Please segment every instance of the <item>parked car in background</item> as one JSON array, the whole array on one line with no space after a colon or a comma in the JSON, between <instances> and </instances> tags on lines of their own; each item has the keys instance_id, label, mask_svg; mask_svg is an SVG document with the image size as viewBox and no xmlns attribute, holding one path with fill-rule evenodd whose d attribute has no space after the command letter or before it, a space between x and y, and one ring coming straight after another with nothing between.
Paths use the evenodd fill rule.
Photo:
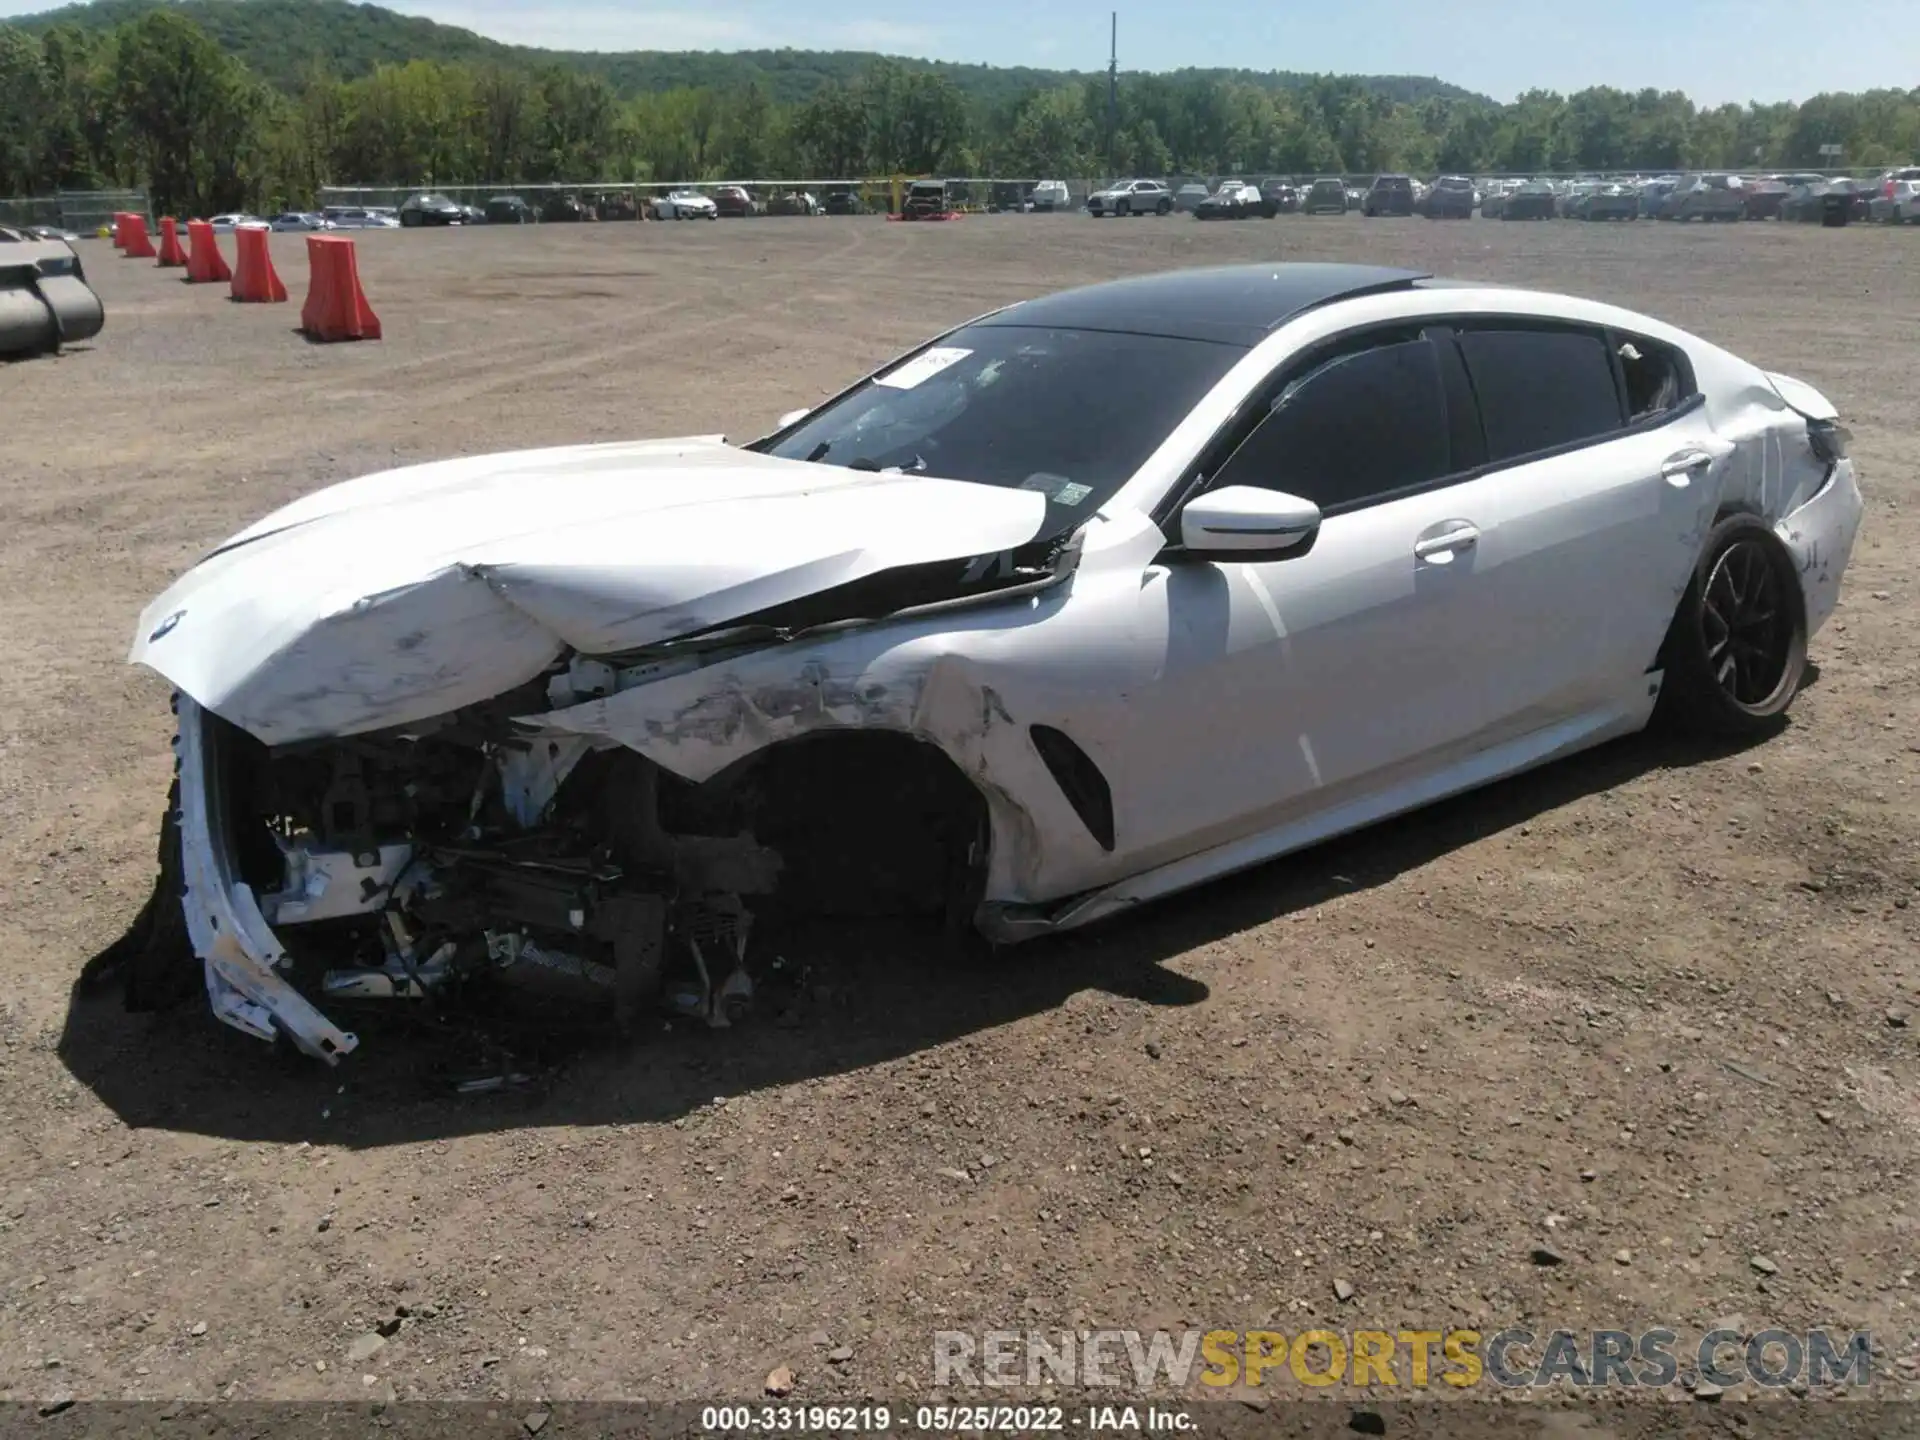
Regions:
<instances>
[{"instance_id":1,"label":"parked car in background","mask_svg":"<svg viewBox=\"0 0 1920 1440\"><path fill-rule=\"evenodd\" d=\"M690 188L676 188L663 195L655 197L651 207L654 218L660 220L676 220L697 219L716 220L719 214L716 202L708 196Z\"/></svg>"},{"instance_id":2,"label":"parked car in background","mask_svg":"<svg viewBox=\"0 0 1920 1440\"><path fill-rule=\"evenodd\" d=\"M828 190L824 200L825 210L828 215L850 216L866 213L866 205L859 193L851 188L843 187Z\"/></svg>"},{"instance_id":3,"label":"parked car in background","mask_svg":"<svg viewBox=\"0 0 1920 1440\"><path fill-rule=\"evenodd\" d=\"M1577 179L1569 182L1562 182L1556 186L1556 215L1560 218L1582 218L1585 202L1599 187L1599 181Z\"/></svg>"},{"instance_id":4,"label":"parked car in background","mask_svg":"<svg viewBox=\"0 0 1920 1440\"><path fill-rule=\"evenodd\" d=\"M1366 192L1361 208L1363 216L1370 218L1382 216L1412 216L1415 206L1415 196L1412 177L1402 174L1383 174L1376 177Z\"/></svg>"},{"instance_id":5,"label":"parked car in background","mask_svg":"<svg viewBox=\"0 0 1920 1440\"><path fill-rule=\"evenodd\" d=\"M1577 201L1568 211L1570 217L1590 221L1636 220L1639 215L1639 196L1631 186L1624 183L1609 182L1594 185L1578 197Z\"/></svg>"},{"instance_id":6,"label":"parked car in background","mask_svg":"<svg viewBox=\"0 0 1920 1440\"><path fill-rule=\"evenodd\" d=\"M588 219L588 210L584 203L575 195L555 193L548 196L543 202L541 212L542 221L552 223L582 223Z\"/></svg>"},{"instance_id":7,"label":"parked car in background","mask_svg":"<svg viewBox=\"0 0 1920 1440\"><path fill-rule=\"evenodd\" d=\"M1684 177L1664 199L1658 218L1673 221L1727 222L1742 219L1745 213L1744 195L1735 177L1725 174L1697 174Z\"/></svg>"},{"instance_id":8,"label":"parked car in background","mask_svg":"<svg viewBox=\"0 0 1920 1440\"><path fill-rule=\"evenodd\" d=\"M1558 213L1558 196L1551 182L1536 179L1522 182L1507 195L1499 211L1500 219L1508 221L1554 220Z\"/></svg>"},{"instance_id":9,"label":"parked car in background","mask_svg":"<svg viewBox=\"0 0 1920 1440\"><path fill-rule=\"evenodd\" d=\"M1847 223L1871 218L1871 203L1877 194L1869 184L1843 177L1835 179L1824 178L1792 188L1781 207L1780 219L1796 223Z\"/></svg>"},{"instance_id":10,"label":"parked car in background","mask_svg":"<svg viewBox=\"0 0 1920 1440\"><path fill-rule=\"evenodd\" d=\"M1345 187L1349 210L1360 210L1364 206L1366 194L1366 185L1347 180Z\"/></svg>"},{"instance_id":11,"label":"parked car in background","mask_svg":"<svg viewBox=\"0 0 1920 1440\"><path fill-rule=\"evenodd\" d=\"M1191 213L1210 196L1211 192L1206 185L1198 182L1186 182L1173 191L1174 208L1179 211Z\"/></svg>"},{"instance_id":12,"label":"parked car in background","mask_svg":"<svg viewBox=\"0 0 1920 1440\"><path fill-rule=\"evenodd\" d=\"M1879 186L1874 182L1847 177L1838 177L1828 182L1825 194L1829 197L1844 196L1846 219L1850 222L1866 221L1871 218L1871 202L1880 192Z\"/></svg>"},{"instance_id":13,"label":"parked car in background","mask_svg":"<svg viewBox=\"0 0 1920 1440\"><path fill-rule=\"evenodd\" d=\"M950 183L943 179L922 179L910 182L901 201L900 218L908 220L943 219L955 213L958 207Z\"/></svg>"},{"instance_id":14,"label":"parked car in background","mask_svg":"<svg viewBox=\"0 0 1920 1440\"><path fill-rule=\"evenodd\" d=\"M1908 167L1890 171L1881 177L1879 192L1869 198L1869 218L1880 222L1897 224L1920 223L1920 167Z\"/></svg>"},{"instance_id":15,"label":"parked car in background","mask_svg":"<svg viewBox=\"0 0 1920 1440\"><path fill-rule=\"evenodd\" d=\"M737 185L723 185L715 188L712 196L719 217L733 218L749 218L762 213L762 207L747 188Z\"/></svg>"},{"instance_id":16,"label":"parked car in background","mask_svg":"<svg viewBox=\"0 0 1920 1440\"><path fill-rule=\"evenodd\" d=\"M1174 193L1162 182L1150 180L1122 180L1091 194L1086 203L1086 210L1095 217L1107 215L1120 216L1147 214L1167 215L1174 209Z\"/></svg>"},{"instance_id":17,"label":"parked car in background","mask_svg":"<svg viewBox=\"0 0 1920 1440\"><path fill-rule=\"evenodd\" d=\"M1066 182L1059 180L1040 180L1027 197L1031 208L1037 212L1051 212L1072 209L1071 195Z\"/></svg>"},{"instance_id":18,"label":"parked car in background","mask_svg":"<svg viewBox=\"0 0 1920 1440\"><path fill-rule=\"evenodd\" d=\"M990 213L1025 213L1031 209L1031 203L1028 197L1030 187L1021 182L1009 181L991 181L987 187L986 210Z\"/></svg>"},{"instance_id":19,"label":"parked car in background","mask_svg":"<svg viewBox=\"0 0 1920 1440\"><path fill-rule=\"evenodd\" d=\"M1500 219L1507 199L1519 182L1503 179L1488 182L1482 190L1479 212L1482 219Z\"/></svg>"},{"instance_id":20,"label":"parked car in background","mask_svg":"<svg viewBox=\"0 0 1920 1440\"><path fill-rule=\"evenodd\" d=\"M1265 203L1258 188L1239 180L1226 180L1191 211L1195 218L1200 220L1253 218L1262 215Z\"/></svg>"},{"instance_id":21,"label":"parked car in background","mask_svg":"<svg viewBox=\"0 0 1920 1440\"><path fill-rule=\"evenodd\" d=\"M490 197L484 208L487 222L493 224L534 224L538 218L532 207L521 197L516 194Z\"/></svg>"},{"instance_id":22,"label":"parked car in background","mask_svg":"<svg viewBox=\"0 0 1920 1440\"><path fill-rule=\"evenodd\" d=\"M332 223L336 229L369 229L400 228L397 210L391 207L341 205L324 207L320 213Z\"/></svg>"},{"instance_id":23,"label":"parked car in background","mask_svg":"<svg viewBox=\"0 0 1920 1440\"><path fill-rule=\"evenodd\" d=\"M461 206L446 196L435 192L422 192L409 197L398 209L401 226L412 228L427 226L449 226L463 223L464 215Z\"/></svg>"},{"instance_id":24,"label":"parked car in background","mask_svg":"<svg viewBox=\"0 0 1920 1440\"><path fill-rule=\"evenodd\" d=\"M1306 191L1301 201L1301 212L1308 215L1341 214L1349 208L1345 185L1337 178L1321 178L1313 181Z\"/></svg>"},{"instance_id":25,"label":"parked car in background","mask_svg":"<svg viewBox=\"0 0 1920 1440\"><path fill-rule=\"evenodd\" d=\"M334 223L322 214L309 212L283 212L269 221L270 229L276 232L301 232L330 231L335 228Z\"/></svg>"},{"instance_id":26,"label":"parked car in background","mask_svg":"<svg viewBox=\"0 0 1920 1440\"><path fill-rule=\"evenodd\" d=\"M209 221L214 233L231 233L240 227L268 225L267 221L259 217L239 212L217 214L211 217Z\"/></svg>"},{"instance_id":27,"label":"parked car in background","mask_svg":"<svg viewBox=\"0 0 1920 1440\"><path fill-rule=\"evenodd\" d=\"M486 213L483 207L469 203L461 203L459 207L461 218L461 223L465 225L482 225L488 223Z\"/></svg>"},{"instance_id":28,"label":"parked car in background","mask_svg":"<svg viewBox=\"0 0 1920 1440\"><path fill-rule=\"evenodd\" d=\"M1641 218L1659 218L1667 202L1679 183L1677 178L1662 177L1645 180L1636 187L1639 199L1639 214Z\"/></svg>"},{"instance_id":29,"label":"parked car in background","mask_svg":"<svg viewBox=\"0 0 1920 1440\"><path fill-rule=\"evenodd\" d=\"M1779 220L1797 223L1820 223L1823 198L1829 187L1828 182L1823 178L1818 180L1792 186L1783 200L1778 215Z\"/></svg>"},{"instance_id":30,"label":"parked car in background","mask_svg":"<svg viewBox=\"0 0 1920 1440\"><path fill-rule=\"evenodd\" d=\"M1476 201L1471 178L1459 176L1440 176L1420 199L1419 209L1429 219L1468 219L1472 217Z\"/></svg>"},{"instance_id":31,"label":"parked car in background","mask_svg":"<svg viewBox=\"0 0 1920 1440\"><path fill-rule=\"evenodd\" d=\"M1292 181L1273 177L1259 185L1259 191L1268 208L1263 212L1270 216L1282 213L1293 213L1299 210L1301 203L1301 191Z\"/></svg>"},{"instance_id":32,"label":"parked car in background","mask_svg":"<svg viewBox=\"0 0 1920 1440\"><path fill-rule=\"evenodd\" d=\"M1782 178L1769 176L1748 179L1741 188L1743 218L1749 220L1777 219L1791 187Z\"/></svg>"},{"instance_id":33,"label":"parked car in background","mask_svg":"<svg viewBox=\"0 0 1920 1440\"><path fill-rule=\"evenodd\" d=\"M770 216L812 216L825 213L823 204L810 192L795 190L776 191L766 200L764 213Z\"/></svg>"}]
</instances>

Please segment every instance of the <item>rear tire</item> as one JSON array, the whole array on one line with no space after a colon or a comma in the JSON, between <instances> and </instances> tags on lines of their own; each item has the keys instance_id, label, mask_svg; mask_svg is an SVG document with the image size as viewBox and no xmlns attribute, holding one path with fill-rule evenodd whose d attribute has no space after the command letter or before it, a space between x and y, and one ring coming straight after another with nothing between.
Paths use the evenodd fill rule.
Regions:
<instances>
[{"instance_id":1,"label":"rear tire","mask_svg":"<svg viewBox=\"0 0 1920 1440\"><path fill-rule=\"evenodd\" d=\"M1157 204L1155 214L1163 216L1171 212L1172 208L1171 202L1163 199Z\"/></svg>"},{"instance_id":2,"label":"rear tire","mask_svg":"<svg viewBox=\"0 0 1920 1440\"><path fill-rule=\"evenodd\" d=\"M1678 729L1705 736L1746 738L1768 734L1793 701L1805 672L1807 638L1804 603L1793 559L1769 525L1752 514L1735 514L1719 521L1709 533L1662 648L1665 676L1659 702L1660 715Z\"/></svg>"}]
</instances>

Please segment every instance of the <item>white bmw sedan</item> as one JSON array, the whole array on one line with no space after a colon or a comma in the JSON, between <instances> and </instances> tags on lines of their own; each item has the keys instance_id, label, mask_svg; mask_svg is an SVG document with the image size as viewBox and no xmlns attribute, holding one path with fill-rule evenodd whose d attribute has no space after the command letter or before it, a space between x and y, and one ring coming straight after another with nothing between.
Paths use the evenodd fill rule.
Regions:
<instances>
[{"instance_id":1,"label":"white bmw sedan","mask_svg":"<svg viewBox=\"0 0 1920 1440\"><path fill-rule=\"evenodd\" d=\"M717 203L710 197L692 189L676 189L652 201L653 218L661 220L700 219L718 219Z\"/></svg>"},{"instance_id":2,"label":"white bmw sedan","mask_svg":"<svg viewBox=\"0 0 1920 1440\"><path fill-rule=\"evenodd\" d=\"M537 971L608 998L622 1016L657 1003L722 1025L751 997L756 934L797 910L917 912L1004 943L1077 926L1667 719L1700 731L1760 735L1794 700L1811 636L1832 612L1862 513L1844 427L1821 393L1654 319L1600 303L1359 266L1268 264L1133 278L1013 304L937 338L748 446L702 436L465 458L367 476L306 496L222 544L146 609L131 652L178 689L178 775L147 946L129 988L152 1004L202 975L218 1016L332 1060L357 1043L322 1007Z\"/></svg>"}]
</instances>

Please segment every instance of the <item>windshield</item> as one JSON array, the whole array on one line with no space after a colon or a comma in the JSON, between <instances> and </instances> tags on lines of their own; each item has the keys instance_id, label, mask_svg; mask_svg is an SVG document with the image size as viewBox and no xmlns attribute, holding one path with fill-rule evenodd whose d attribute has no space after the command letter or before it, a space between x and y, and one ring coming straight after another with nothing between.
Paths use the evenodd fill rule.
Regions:
<instances>
[{"instance_id":1,"label":"windshield","mask_svg":"<svg viewBox=\"0 0 1920 1440\"><path fill-rule=\"evenodd\" d=\"M779 457L870 470L896 471L1038 491L1049 500L1047 534L1061 534L1082 522L1128 479L1245 350L1229 344L1148 335L979 323L959 330L821 410L766 448Z\"/></svg>"}]
</instances>

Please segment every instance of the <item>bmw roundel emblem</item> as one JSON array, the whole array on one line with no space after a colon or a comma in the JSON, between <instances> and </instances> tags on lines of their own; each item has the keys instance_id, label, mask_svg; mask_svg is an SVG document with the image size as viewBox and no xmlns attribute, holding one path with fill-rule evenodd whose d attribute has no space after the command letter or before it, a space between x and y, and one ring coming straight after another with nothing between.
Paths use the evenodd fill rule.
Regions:
<instances>
[{"instance_id":1,"label":"bmw roundel emblem","mask_svg":"<svg viewBox=\"0 0 1920 1440\"><path fill-rule=\"evenodd\" d=\"M149 643L155 643L173 631L187 612L183 609L174 612L165 618L149 636Z\"/></svg>"}]
</instances>

